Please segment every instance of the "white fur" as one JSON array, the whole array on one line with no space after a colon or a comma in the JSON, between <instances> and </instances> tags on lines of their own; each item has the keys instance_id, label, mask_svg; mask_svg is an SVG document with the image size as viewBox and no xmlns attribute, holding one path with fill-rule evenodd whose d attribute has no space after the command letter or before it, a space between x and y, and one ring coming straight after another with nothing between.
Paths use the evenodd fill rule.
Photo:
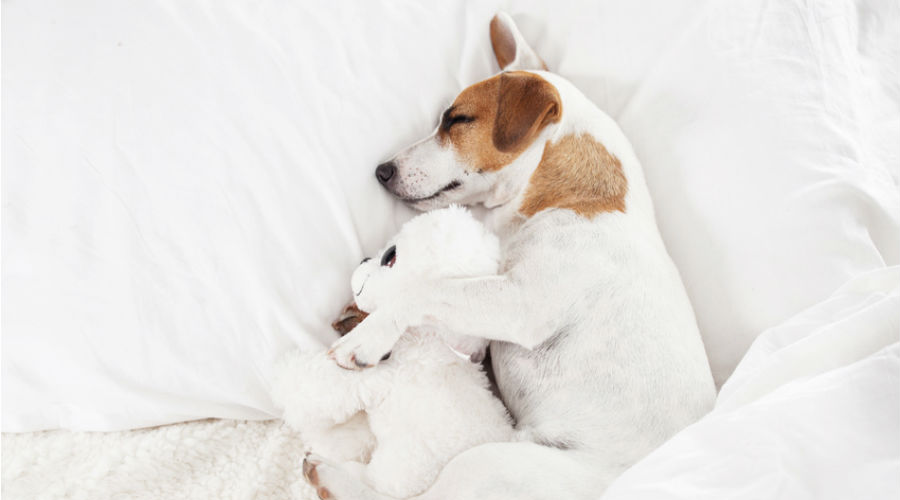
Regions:
<instances>
[{"instance_id":1,"label":"white fur","mask_svg":"<svg viewBox=\"0 0 900 500\"><path fill-rule=\"evenodd\" d=\"M324 353L292 353L282 363L272 396L284 409L284 420L297 429L312 452L343 464L374 490L400 499L422 492L431 485L446 463L461 452L482 443L510 441L514 433L505 408L490 392L486 375L469 357L485 350L485 340L449 332L437 333L433 327L424 326L410 329L393 347L389 361L363 372L341 369ZM359 308L373 312L390 303L407 301L417 281L491 275L497 272L499 253L498 240L464 209L453 207L419 216L405 224L400 232L376 258L363 262L353 275L352 286ZM381 253L391 247L396 247L396 261L392 268L381 264Z\"/></svg>"},{"instance_id":2,"label":"white fur","mask_svg":"<svg viewBox=\"0 0 900 500\"><path fill-rule=\"evenodd\" d=\"M480 175L481 180L412 206L431 209L444 203L476 200L491 209L486 219L501 238L503 257L500 276L424 283L409 292L410 300L381 308L334 345L337 362L347 367L350 357L374 363L389 349L404 330L427 322L490 339L493 364L502 396L517 423L517 432L533 443L487 444L462 454L448 465L435 485L422 497L430 499L497 498L596 498L613 478L678 431L712 409L715 388L693 313L678 272L661 241L639 161L619 127L564 78L544 71L532 71L555 86L562 100L562 120L545 128L538 139L511 164L495 173ZM620 160L628 183L625 213L609 212L586 218L564 209L547 209L527 219L517 213L529 178L538 165L545 143L571 134L590 134ZM356 487L352 476L330 464L322 464L320 478L335 498L380 498ZM514 33L521 53L507 69L534 70L534 66L518 66L516 61L536 60L507 15L499 17ZM431 159L416 149L414 156L402 151L398 156L398 173L421 167ZM428 187L475 169L460 162L449 166L444 151L440 182L419 181ZM522 487L511 494L510 483Z\"/></svg>"}]
</instances>

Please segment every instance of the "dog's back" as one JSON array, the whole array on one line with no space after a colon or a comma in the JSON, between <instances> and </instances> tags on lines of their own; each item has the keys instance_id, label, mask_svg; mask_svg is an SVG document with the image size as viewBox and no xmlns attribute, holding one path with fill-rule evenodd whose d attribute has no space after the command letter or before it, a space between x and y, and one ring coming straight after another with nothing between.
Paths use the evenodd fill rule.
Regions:
<instances>
[{"instance_id":1,"label":"dog's back","mask_svg":"<svg viewBox=\"0 0 900 500\"><path fill-rule=\"evenodd\" d=\"M609 459L608 467L632 463L711 409L715 392L691 308L676 271L667 255L651 248L653 242L624 240L621 226L612 230L609 224L587 224L578 215L562 210L547 212L529 220L510 241L507 250L509 272L519 275L521 281L559 279L542 274L548 254L563 262L577 263L578 272L566 276L565 293L546 294L539 300L566 303L568 312L543 327L552 329L555 334L532 350L509 342L492 342L491 351L497 380L505 402L517 421L517 428L536 442L561 449L592 450Z\"/></svg>"}]
</instances>

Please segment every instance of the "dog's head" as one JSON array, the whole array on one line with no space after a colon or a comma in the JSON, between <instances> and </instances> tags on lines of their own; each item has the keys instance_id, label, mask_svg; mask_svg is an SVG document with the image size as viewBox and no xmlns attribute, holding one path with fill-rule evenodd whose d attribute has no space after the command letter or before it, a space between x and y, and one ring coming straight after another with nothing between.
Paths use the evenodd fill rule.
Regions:
<instances>
[{"instance_id":1,"label":"dog's head","mask_svg":"<svg viewBox=\"0 0 900 500\"><path fill-rule=\"evenodd\" d=\"M530 149L542 147L544 143L536 140L548 126L559 121L562 113L562 104L557 89L540 75L547 67L527 44L509 16L501 13L491 21L490 34L495 55L502 73L466 88L442 114L439 125L431 135L400 152L390 161L376 167L376 177L388 191L416 209L427 210L446 206L452 203L469 204L480 203L490 206L503 204L525 186L521 174L512 180L508 168ZM517 170L532 171L538 160L533 160L534 165L527 165Z\"/></svg>"},{"instance_id":2,"label":"dog's head","mask_svg":"<svg viewBox=\"0 0 900 500\"><path fill-rule=\"evenodd\" d=\"M420 215L405 223L400 232L374 257L363 260L352 275L351 286L358 309L371 313L389 301L404 301L404 295L416 284L435 278L470 277L497 274L500 253L498 239L479 222L464 208L453 206Z\"/></svg>"}]
</instances>

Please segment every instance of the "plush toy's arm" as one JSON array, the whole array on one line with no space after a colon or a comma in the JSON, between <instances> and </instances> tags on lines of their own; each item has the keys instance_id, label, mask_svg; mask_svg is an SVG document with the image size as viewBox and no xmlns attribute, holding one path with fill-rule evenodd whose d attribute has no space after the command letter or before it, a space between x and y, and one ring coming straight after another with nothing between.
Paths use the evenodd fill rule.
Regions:
<instances>
[{"instance_id":1,"label":"plush toy's arm","mask_svg":"<svg viewBox=\"0 0 900 500\"><path fill-rule=\"evenodd\" d=\"M511 342L532 349L553 335L559 322L564 320L567 302L558 298L536 304L526 301L523 285L506 275L474 278L447 279L423 284L408 292L398 304L384 307L371 314L351 332L334 344L329 352L339 365L352 369L373 366L387 353L407 328L432 324L451 332L494 340ZM532 301L542 299L542 295L531 297ZM548 289L547 294L555 293Z\"/></svg>"},{"instance_id":2,"label":"plush toy's arm","mask_svg":"<svg viewBox=\"0 0 900 500\"><path fill-rule=\"evenodd\" d=\"M377 402L383 396L379 394L377 380L382 375L376 372L359 373L346 370L338 366L321 352L316 354L300 353L291 353L281 360L277 368L272 393L274 402L284 410L283 418L292 427L301 431L326 428L346 422L360 411Z\"/></svg>"}]
</instances>

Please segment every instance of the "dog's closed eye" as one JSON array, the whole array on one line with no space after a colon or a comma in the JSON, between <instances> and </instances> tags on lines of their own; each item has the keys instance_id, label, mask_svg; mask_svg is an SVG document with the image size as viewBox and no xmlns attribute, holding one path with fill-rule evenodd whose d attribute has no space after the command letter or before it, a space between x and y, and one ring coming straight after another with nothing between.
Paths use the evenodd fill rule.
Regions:
<instances>
[{"instance_id":1,"label":"dog's closed eye","mask_svg":"<svg viewBox=\"0 0 900 500\"><path fill-rule=\"evenodd\" d=\"M461 123L470 123L476 120L474 117L466 115L455 115L449 119L446 123L446 128L449 129L454 125Z\"/></svg>"},{"instance_id":2,"label":"dog's closed eye","mask_svg":"<svg viewBox=\"0 0 900 500\"><path fill-rule=\"evenodd\" d=\"M461 123L470 123L475 121L475 117L463 114L453 114L456 106L452 106L443 113L441 123L441 127L444 131L448 131L455 125Z\"/></svg>"},{"instance_id":3,"label":"dog's closed eye","mask_svg":"<svg viewBox=\"0 0 900 500\"><path fill-rule=\"evenodd\" d=\"M396 247L397 246L393 245L387 249L383 255L381 259L381 266L393 267L396 260Z\"/></svg>"}]
</instances>

